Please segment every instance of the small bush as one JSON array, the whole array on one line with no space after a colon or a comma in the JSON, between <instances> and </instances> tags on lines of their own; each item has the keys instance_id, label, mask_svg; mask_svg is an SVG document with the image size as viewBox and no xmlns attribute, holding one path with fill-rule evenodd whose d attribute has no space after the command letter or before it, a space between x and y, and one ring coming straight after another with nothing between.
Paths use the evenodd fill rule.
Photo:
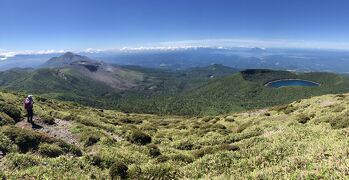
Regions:
<instances>
[{"instance_id":1,"label":"small bush","mask_svg":"<svg viewBox=\"0 0 349 180\"><path fill-rule=\"evenodd\" d=\"M11 117L6 114L2 112L0 112L0 126L4 125L8 125L13 124L11 125L15 124L15 122Z\"/></svg>"},{"instance_id":2,"label":"small bush","mask_svg":"<svg viewBox=\"0 0 349 180\"><path fill-rule=\"evenodd\" d=\"M304 114L300 114L299 116L298 114L297 121L302 124L303 124L307 123L310 119L310 117L309 117Z\"/></svg>"},{"instance_id":3,"label":"small bush","mask_svg":"<svg viewBox=\"0 0 349 180\"><path fill-rule=\"evenodd\" d=\"M104 168L103 161L101 157L99 155L95 154L91 154L87 156L87 159L90 164L94 166L101 167L99 168Z\"/></svg>"},{"instance_id":4,"label":"small bush","mask_svg":"<svg viewBox=\"0 0 349 180\"><path fill-rule=\"evenodd\" d=\"M164 155L159 155L156 159L157 162L161 163L165 162L169 160L169 157Z\"/></svg>"},{"instance_id":5,"label":"small bush","mask_svg":"<svg viewBox=\"0 0 349 180\"><path fill-rule=\"evenodd\" d=\"M341 112L345 110L346 108L342 106L336 106L332 108L331 108L333 112Z\"/></svg>"},{"instance_id":6,"label":"small bush","mask_svg":"<svg viewBox=\"0 0 349 180\"><path fill-rule=\"evenodd\" d=\"M237 133L241 133L242 132L249 127L252 126L253 122L252 121L248 121L238 126L238 128L236 130Z\"/></svg>"},{"instance_id":7,"label":"small bush","mask_svg":"<svg viewBox=\"0 0 349 180\"><path fill-rule=\"evenodd\" d=\"M180 130L187 129L187 126L186 126L182 124L177 127L175 128Z\"/></svg>"},{"instance_id":8,"label":"small bush","mask_svg":"<svg viewBox=\"0 0 349 180\"><path fill-rule=\"evenodd\" d=\"M207 122L208 122L214 118L209 116L207 117L202 118L202 121Z\"/></svg>"},{"instance_id":9,"label":"small bush","mask_svg":"<svg viewBox=\"0 0 349 180\"><path fill-rule=\"evenodd\" d=\"M126 179L127 177L127 172L128 168L126 164L120 161L116 161L118 162L113 163L111 167L110 168L109 173L112 179L118 179L116 178Z\"/></svg>"},{"instance_id":10,"label":"small bush","mask_svg":"<svg viewBox=\"0 0 349 180\"><path fill-rule=\"evenodd\" d=\"M36 157L32 155L26 154L25 154L12 153L7 156L7 160L9 165L12 169L20 169L30 167L32 167L40 164L40 160Z\"/></svg>"},{"instance_id":11,"label":"small bush","mask_svg":"<svg viewBox=\"0 0 349 180\"><path fill-rule=\"evenodd\" d=\"M128 167L127 176L128 179L141 179L143 172L142 174L142 170L138 165L134 165L134 164Z\"/></svg>"},{"instance_id":12,"label":"small bush","mask_svg":"<svg viewBox=\"0 0 349 180\"><path fill-rule=\"evenodd\" d=\"M278 105L271 108L271 110L276 110L274 111L280 112L286 110L288 106L288 104L283 104L285 105Z\"/></svg>"},{"instance_id":13,"label":"small bush","mask_svg":"<svg viewBox=\"0 0 349 180\"><path fill-rule=\"evenodd\" d=\"M16 144L21 152L26 152L32 149L36 149L40 143L45 137L33 131L9 126L3 129L3 133L13 142Z\"/></svg>"},{"instance_id":14,"label":"small bush","mask_svg":"<svg viewBox=\"0 0 349 180\"><path fill-rule=\"evenodd\" d=\"M226 129L226 127L224 125L220 124L215 124L211 127L217 129Z\"/></svg>"},{"instance_id":15,"label":"small bush","mask_svg":"<svg viewBox=\"0 0 349 180\"><path fill-rule=\"evenodd\" d=\"M192 150L194 146L194 144L188 141L182 141L184 142L180 142L180 143L176 148L180 150Z\"/></svg>"},{"instance_id":16,"label":"small bush","mask_svg":"<svg viewBox=\"0 0 349 180\"><path fill-rule=\"evenodd\" d=\"M193 162L193 158L190 156L182 154L177 154L172 156L171 155L171 159L175 161L178 161L187 163L191 163Z\"/></svg>"},{"instance_id":17,"label":"small bush","mask_svg":"<svg viewBox=\"0 0 349 180\"><path fill-rule=\"evenodd\" d=\"M161 180L174 179L178 179L177 173L178 174L177 170L173 166L166 164L155 165L157 164L153 165L146 166L144 169L142 169L141 177L137 177L133 179L157 179Z\"/></svg>"},{"instance_id":18,"label":"small bush","mask_svg":"<svg viewBox=\"0 0 349 180\"><path fill-rule=\"evenodd\" d=\"M330 122L331 127L335 129L339 129L349 127L349 117L346 115L342 115L338 116L331 121Z\"/></svg>"},{"instance_id":19,"label":"small bush","mask_svg":"<svg viewBox=\"0 0 349 180\"><path fill-rule=\"evenodd\" d=\"M80 157L78 156L82 156L82 152L77 146L69 144L62 140L58 140L60 141L56 142L57 145L62 148L62 150L66 153L70 153L74 155Z\"/></svg>"},{"instance_id":20,"label":"small bush","mask_svg":"<svg viewBox=\"0 0 349 180\"><path fill-rule=\"evenodd\" d=\"M268 112L264 113L265 116L270 116L272 115Z\"/></svg>"},{"instance_id":21,"label":"small bush","mask_svg":"<svg viewBox=\"0 0 349 180\"><path fill-rule=\"evenodd\" d=\"M220 151L221 150L236 151L240 150L239 146L227 144L223 144L219 146Z\"/></svg>"},{"instance_id":22,"label":"small bush","mask_svg":"<svg viewBox=\"0 0 349 180\"><path fill-rule=\"evenodd\" d=\"M146 131L150 131L157 132L157 128L153 126L149 125L144 125L140 127L140 129Z\"/></svg>"},{"instance_id":23,"label":"small bush","mask_svg":"<svg viewBox=\"0 0 349 180\"><path fill-rule=\"evenodd\" d=\"M43 123L50 125L51 125L55 124L55 119L53 117L49 116L43 116L42 119L43 119Z\"/></svg>"},{"instance_id":24,"label":"small bush","mask_svg":"<svg viewBox=\"0 0 349 180\"><path fill-rule=\"evenodd\" d=\"M84 144L86 146L91 146L95 144L100 141L100 137L94 134L92 134L88 136Z\"/></svg>"},{"instance_id":25,"label":"small bush","mask_svg":"<svg viewBox=\"0 0 349 180\"><path fill-rule=\"evenodd\" d=\"M36 100L40 102L46 102L47 100L47 98L41 97L36 97Z\"/></svg>"},{"instance_id":26,"label":"small bush","mask_svg":"<svg viewBox=\"0 0 349 180\"><path fill-rule=\"evenodd\" d=\"M193 129L197 129L200 128L200 124L198 123L194 123L192 126Z\"/></svg>"},{"instance_id":27,"label":"small bush","mask_svg":"<svg viewBox=\"0 0 349 180\"><path fill-rule=\"evenodd\" d=\"M124 118L125 119L120 119L120 122L127 124L140 124L144 121L136 119Z\"/></svg>"},{"instance_id":28,"label":"small bush","mask_svg":"<svg viewBox=\"0 0 349 180\"><path fill-rule=\"evenodd\" d=\"M55 144L51 144L43 143L39 145L39 149L38 152L42 155L48 157L57 157L63 154L63 152L61 148L57 145Z\"/></svg>"},{"instance_id":29,"label":"small bush","mask_svg":"<svg viewBox=\"0 0 349 180\"><path fill-rule=\"evenodd\" d=\"M16 149L15 145L14 145L8 137L1 133L0 134L0 151L4 153L5 154L12 151L15 151Z\"/></svg>"},{"instance_id":30,"label":"small bush","mask_svg":"<svg viewBox=\"0 0 349 180\"><path fill-rule=\"evenodd\" d=\"M6 103L0 103L0 112L4 112L5 113L15 121L18 122L21 120L21 112L16 106Z\"/></svg>"},{"instance_id":31,"label":"small bush","mask_svg":"<svg viewBox=\"0 0 349 180\"><path fill-rule=\"evenodd\" d=\"M200 149L195 151L193 154L195 158L200 158L208 154L213 154L215 151L216 150L212 147L204 147L206 148L202 148Z\"/></svg>"},{"instance_id":32,"label":"small bush","mask_svg":"<svg viewBox=\"0 0 349 180\"><path fill-rule=\"evenodd\" d=\"M148 135L140 131L135 131L131 134L130 141L133 143L141 145L145 145L151 143L152 139L151 136Z\"/></svg>"},{"instance_id":33,"label":"small bush","mask_svg":"<svg viewBox=\"0 0 349 180\"><path fill-rule=\"evenodd\" d=\"M227 116L226 118L225 116L225 121L230 122L234 122L235 120L236 119L232 116Z\"/></svg>"},{"instance_id":34,"label":"small bush","mask_svg":"<svg viewBox=\"0 0 349 180\"><path fill-rule=\"evenodd\" d=\"M153 143L152 145L148 145L149 155L152 157L156 157L160 155L161 155L160 149L155 145Z\"/></svg>"}]
</instances>

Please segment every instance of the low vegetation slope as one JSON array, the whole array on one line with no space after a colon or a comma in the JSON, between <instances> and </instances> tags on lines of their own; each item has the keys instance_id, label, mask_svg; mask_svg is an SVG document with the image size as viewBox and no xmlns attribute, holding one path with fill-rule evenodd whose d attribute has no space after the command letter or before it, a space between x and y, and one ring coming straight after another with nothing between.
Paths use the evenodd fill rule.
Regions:
<instances>
[{"instance_id":1,"label":"low vegetation slope","mask_svg":"<svg viewBox=\"0 0 349 180\"><path fill-rule=\"evenodd\" d=\"M143 114L130 114L107 110L95 109L78 105L40 97L35 97L35 111L37 116L44 120L49 119L66 121L73 125L68 129L77 139L80 145L72 145L60 139L48 136L43 132L39 132L34 129L26 129L18 128L14 124L22 119L24 114L21 108L24 95L0 92L0 177L11 179L109 179L118 178L141 179L195 179L199 178L218 179L265 179L271 177L278 179L332 179L347 178L348 173L347 166L349 159L348 153L349 113L349 94L327 95L302 100L286 105L255 111L229 114L228 116L210 116L189 118L170 116L159 116Z\"/></svg>"}]
</instances>

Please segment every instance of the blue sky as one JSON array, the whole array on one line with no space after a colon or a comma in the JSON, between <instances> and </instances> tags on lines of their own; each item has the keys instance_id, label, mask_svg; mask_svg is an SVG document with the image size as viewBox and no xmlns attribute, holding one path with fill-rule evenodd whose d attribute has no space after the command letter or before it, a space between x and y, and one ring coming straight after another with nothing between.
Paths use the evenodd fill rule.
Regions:
<instances>
[{"instance_id":1,"label":"blue sky","mask_svg":"<svg viewBox=\"0 0 349 180\"><path fill-rule=\"evenodd\" d=\"M312 46L318 44L325 48L344 47L349 49L349 1L343 0L0 0L0 49L11 50L75 49L97 48L102 49L129 46L137 46L167 44L171 45L171 42L194 42L198 44L202 42L214 42L215 46L222 42L244 40L263 42L257 45L269 44L267 43L278 41L274 46L284 43L285 47L289 43L296 42L293 46L305 44Z\"/></svg>"}]
</instances>

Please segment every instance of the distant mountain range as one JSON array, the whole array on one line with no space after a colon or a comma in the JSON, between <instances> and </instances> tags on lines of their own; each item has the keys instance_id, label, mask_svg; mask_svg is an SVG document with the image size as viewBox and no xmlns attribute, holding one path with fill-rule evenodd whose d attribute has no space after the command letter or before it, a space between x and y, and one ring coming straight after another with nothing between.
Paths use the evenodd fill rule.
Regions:
<instances>
[{"instance_id":1,"label":"distant mountain range","mask_svg":"<svg viewBox=\"0 0 349 180\"><path fill-rule=\"evenodd\" d=\"M205 48L154 49L129 49L114 51L91 51L79 53L79 54L103 61L110 64L127 65L140 66L154 68L177 70L181 70L198 67L208 66L212 64L220 64L238 69L264 69L285 70L303 72L311 72L315 71L324 72L349 73L349 51L322 50L312 49L267 49L255 47L253 48ZM28 55L20 55L9 57L5 60L0 61L0 70L6 70L17 67L25 67L36 68L41 67L48 59L63 54L56 54Z\"/></svg>"}]
</instances>

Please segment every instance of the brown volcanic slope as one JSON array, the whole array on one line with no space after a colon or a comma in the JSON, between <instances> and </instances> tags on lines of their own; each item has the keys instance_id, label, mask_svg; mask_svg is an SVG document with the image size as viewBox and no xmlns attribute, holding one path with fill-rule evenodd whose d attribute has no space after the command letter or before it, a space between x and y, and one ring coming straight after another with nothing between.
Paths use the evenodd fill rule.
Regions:
<instances>
[{"instance_id":1,"label":"brown volcanic slope","mask_svg":"<svg viewBox=\"0 0 349 180\"><path fill-rule=\"evenodd\" d=\"M66 73L78 75L89 78L94 81L103 83L117 91L133 89L138 87L144 79L143 74L135 71L125 69L121 67L116 66L104 63L105 62L93 60L85 56L81 56L68 52L63 55L59 57L52 58L43 65L43 67L55 68L60 76L64 77Z\"/></svg>"}]
</instances>

